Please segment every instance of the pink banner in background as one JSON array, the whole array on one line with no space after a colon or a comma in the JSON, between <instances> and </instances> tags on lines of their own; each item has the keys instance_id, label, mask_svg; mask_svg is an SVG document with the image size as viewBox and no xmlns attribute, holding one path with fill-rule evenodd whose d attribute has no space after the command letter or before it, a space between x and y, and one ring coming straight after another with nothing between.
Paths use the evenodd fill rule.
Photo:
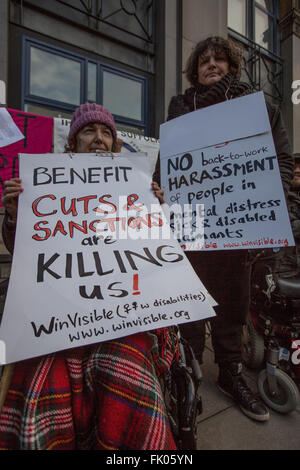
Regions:
<instances>
[{"instance_id":1,"label":"pink banner in background","mask_svg":"<svg viewBox=\"0 0 300 470\"><path fill-rule=\"evenodd\" d=\"M35 154L52 152L53 128L53 118L46 117L12 109L8 109L15 123L18 127L25 137L21 140L13 144L0 148L0 206L2 206L1 200L3 189L3 183L8 179L19 176L18 154L23 153Z\"/></svg>"}]
</instances>

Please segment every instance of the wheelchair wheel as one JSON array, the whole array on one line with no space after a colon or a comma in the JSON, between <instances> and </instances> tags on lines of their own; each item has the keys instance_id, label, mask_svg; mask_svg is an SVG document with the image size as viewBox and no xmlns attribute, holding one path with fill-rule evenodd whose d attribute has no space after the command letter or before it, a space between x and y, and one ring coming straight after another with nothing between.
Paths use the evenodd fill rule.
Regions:
<instances>
[{"instance_id":1,"label":"wheelchair wheel","mask_svg":"<svg viewBox=\"0 0 300 470\"><path fill-rule=\"evenodd\" d=\"M174 439L179 450L197 450L197 429L196 418L200 410L201 399L198 395L193 379L186 367L182 365L181 366L175 365L172 368L170 373L165 375L163 388L166 407Z\"/></svg>"},{"instance_id":2,"label":"wheelchair wheel","mask_svg":"<svg viewBox=\"0 0 300 470\"><path fill-rule=\"evenodd\" d=\"M296 408L300 401L299 393L298 389L296 385L289 375L277 368L275 374L277 381L278 392L275 396L270 393L267 376L267 370L265 369L260 372L258 379L258 389L260 394L262 398L269 407L280 413L286 414L292 412Z\"/></svg>"},{"instance_id":3,"label":"wheelchair wheel","mask_svg":"<svg viewBox=\"0 0 300 470\"><path fill-rule=\"evenodd\" d=\"M250 313L248 313L246 323L243 327L242 336L242 357L243 361L248 368L254 369L258 368L263 363L265 351L264 344L264 339L262 335L255 329Z\"/></svg>"}]
</instances>

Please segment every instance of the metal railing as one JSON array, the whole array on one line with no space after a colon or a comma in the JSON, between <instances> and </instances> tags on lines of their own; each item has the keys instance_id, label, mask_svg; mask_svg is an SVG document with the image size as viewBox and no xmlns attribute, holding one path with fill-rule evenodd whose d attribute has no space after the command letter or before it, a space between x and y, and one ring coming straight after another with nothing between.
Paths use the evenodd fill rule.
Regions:
<instances>
[{"instance_id":1,"label":"metal railing","mask_svg":"<svg viewBox=\"0 0 300 470\"><path fill-rule=\"evenodd\" d=\"M20 6L20 16L22 19L23 9L26 5L46 11L51 14L55 14L61 16L70 21L74 21L91 29L100 31L102 28L109 27L110 36L118 35L122 35L131 37L131 41L140 40L149 45L154 43L153 32L154 0L55 0L47 0L47 2L36 0L13 0Z\"/></svg>"},{"instance_id":2,"label":"metal railing","mask_svg":"<svg viewBox=\"0 0 300 470\"><path fill-rule=\"evenodd\" d=\"M242 74L248 81L255 91L262 91L274 101L278 103L282 102L284 98L284 62L280 57L264 48L258 44L243 36L236 32L229 29L229 36L233 39L238 42L243 49L243 55Z\"/></svg>"}]
</instances>

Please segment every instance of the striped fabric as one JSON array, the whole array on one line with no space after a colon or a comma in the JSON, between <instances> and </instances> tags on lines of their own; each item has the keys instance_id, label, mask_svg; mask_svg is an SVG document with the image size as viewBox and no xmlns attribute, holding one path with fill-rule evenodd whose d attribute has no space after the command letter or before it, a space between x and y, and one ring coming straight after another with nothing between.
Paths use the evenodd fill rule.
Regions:
<instances>
[{"instance_id":1,"label":"striped fabric","mask_svg":"<svg viewBox=\"0 0 300 470\"><path fill-rule=\"evenodd\" d=\"M173 361L174 347L167 330L159 330L158 335L142 333L116 340L66 351L17 363L10 387L0 417L0 450L69 450L73 449L86 450L92 449L105 450L171 450L176 449L167 418L158 376ZM153 349L153 338L159 338Z\"/></svg>"}]
</instances>

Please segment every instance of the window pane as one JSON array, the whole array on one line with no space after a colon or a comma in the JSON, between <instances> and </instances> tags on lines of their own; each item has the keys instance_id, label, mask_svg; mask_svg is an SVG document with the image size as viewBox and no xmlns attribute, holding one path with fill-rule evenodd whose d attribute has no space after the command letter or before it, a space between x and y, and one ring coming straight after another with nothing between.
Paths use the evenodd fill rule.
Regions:
<instances>
[{"instance_id":1,"label":"window pane","mask_svg":"<svg viewBox=\"0 0 300 470\"><path fill-rule=\"evenodd\" d=\"M72 114L71 112L69 113L65 111L61 111L34 104L29 103L25 103L24 110L24 111L29 113L41 115L49 117L59 117L69 119L71 119Z\"/></svg>"},{"instance_id":2,"label":"window pane","mask_svg":"<svg viewBox=\"0 0 300 470\"><path fill-rule=\"evenodd\" d=\"M103 73L103 105L109 109L111 113L121 116L141 121L143 119L142 114L142 83L138 82L134 80L105 71Z\"/></svg>"},{"instance_id":3,"label":"window pane","mask_svg":"<svg viewBox=\"0 0 300 470\"><path fill-rule=\"evenodd\" d=\"M49 99L65 102L70 104L79 105L80 103L81 64L77 61L30 46L30 94L40 96Z\"/></svg>"},{"instance_id":4,"label":"window pane","mask_svg":"<svg viewBox=\"0 0 300 470\"><path fill-rule=\"evenodd\" d=\"M273 0L256 0L256 3L262 6L267 10L273 12Z\"/></svg>"},{"instance_id":5,"label":"window pane","mask_svg":"<svg viewBox=\"0 0 300 470\"><path fill-rule=\"evenodd\" d=\"M246 0L228 0L228 26L234 30L245 36L246 36Z\"/></svg>"},{"instance_id":6,"label":"window pane","mask_svg":"<svg viewBox=\"0 0 300 470\"><path fill-rule=\"evenodd\" d=\"M97 75L97 65L93 63L89 62L88 65L88 101L95 102L96 102L96 95Z\"/></svg>"},{"instance_id":7,"label":"window pane","mask_svg":"<svg viewBox=\"0 0 300 470\"><path fill-rule=\"evenodd\" d=\"M273 50L273 22L271 18L267 14L256 8L255 11L255 42L260 45L269 50Z\"/></svg>"}]
</instances>

